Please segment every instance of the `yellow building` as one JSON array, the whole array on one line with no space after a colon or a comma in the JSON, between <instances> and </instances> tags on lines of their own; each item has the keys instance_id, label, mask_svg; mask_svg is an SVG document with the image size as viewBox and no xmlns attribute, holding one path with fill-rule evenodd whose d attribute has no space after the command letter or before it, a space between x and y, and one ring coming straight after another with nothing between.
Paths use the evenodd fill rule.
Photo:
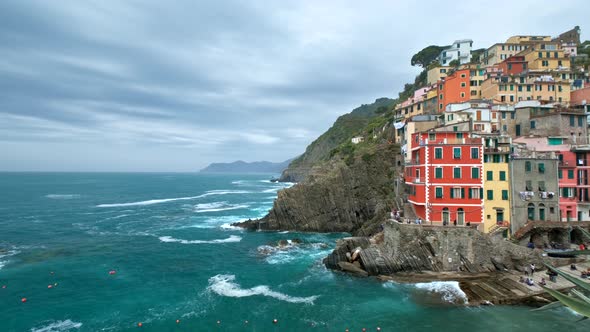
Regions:
<instances>
[{"instance_id":1,"label":"yellow building","mask_svg":"<svg viewBox=\"0 0 590 332\"><path fill-rule=\"evenodd\" d=\"M570 63L569 58L566 58L563 50L558 43L541 43L535 45L520 53L517 55L524 56L530 70L555 70L563 68L570 68Z\"/></svg>"},{"instance_id":2,"label":"yellow building","mask_svg":"<svg viewBox=\"0 0 590 332\"><path fill-rule=\"evenodd\" d=\"M447 72L452 67L445 67L440 66L429 69L427 72L427 84L429 85L436 84L438 81L447 76Z\"/></svg>"},{"instance_id":3,"label":"yellow building","mask_svg":"<svg viewBox=\"0 0 590 332\"><path fill-rule=\"evenodd\" d=\"M520 52L526 50L530 46L529 44L507 43L496 43L486 50L484 52L481 57L480 64L483 66L491 66L499 63Z\"/></svg>"},{"instance_id":4,"label":"yellow building","mask_svg":"<svg viewBox=\"0 0 590 332\"><path fill-rule=\"evenodd\" d=\"M546 41L551 41L551 36L534 36L520 35L516 35L518 36L513 36L507 39L506 43L514 43L518 44L523 43L529 43L533 42L534 43Z\"/></svg>"},{"instance_id":5,"label":"yellow building","mask_svg":"<svg viewBox=\"0 0 590 332\"><path fill-rule=\"evenodd\" d=\"M490 136L484 138L485 143L484 150L483 175L484 220L482 232L487 233L508 229L511 214L510 207L510 185L509 160L511 141L511 137L507 136Z\"/></svg>"},{"instance_id":6,"label":"yellow building","mask_svg":"<svg viewBox=\"0 0 590 332\"><path fill-rule=\"evenodd\" d=\"M555 78L550 75L543 75L542 71L526 75L514 77L508 75L491 77L483 81L481 88L481 98L490 100L494 103L507 103L512 104L520 101L533 100L538 100L551 102L568 103L570 99L570 84L569 80L563 80L558 74Z\"/></svg>"},{"instance_id":7,"label":"yellow building","mask_svg":"<svg viewBox=\"0 0 590 332\"><path fill-rule=\"evenodd\" d=\"M486 70L485 68L478 64L469 64L462 67L461 69L469 69L470 77L470 83L469 81L470 89L470 99L481 99L481 86L485 78Z\"/></svg>"}]
</instances>

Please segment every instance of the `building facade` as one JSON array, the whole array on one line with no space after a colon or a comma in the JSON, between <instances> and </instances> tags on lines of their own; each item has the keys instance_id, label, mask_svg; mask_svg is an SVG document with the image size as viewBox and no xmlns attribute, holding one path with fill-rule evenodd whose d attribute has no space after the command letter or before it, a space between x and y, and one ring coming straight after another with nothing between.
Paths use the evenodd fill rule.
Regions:
<instances>
[{"instance_id":1,"label":"building facade","mask_svg":"<svg viewBox=\"0 0 590 332\"><path fill-rule=\"evenodd\" d=\"M506 227L509 225L511 216L510 195L510 177L509 166L511 150L511 138L507 136L488 135L490 136L484 136L484 156L483 165L484 187L483 193L484 201L484 219L483 232L488 233L500 227Z\"/></svg>"},{"instance_id":2,"label":"building facade","mask_svg":"<svg viewBox=\"0 0 590 332\"><path fill-rule=\"evenodd\" d=\"M483 151L483 139L479 137L471 137L470 132L439 131L418 132L412 135L410 152L411 158L405 169L405 182L409 189L408 201L413 205L417 215L428 223L439 224L448 224L455 223L459 226L466 225L481 225L483 218L483 182L482 173Z\"/></svg>"},{"instance_id":3,"label":"building facade","mask_svg":"<svg viewBox=\"0 0 590 332\"><path fill-rule=\"evenodd\" d=\"M443 49L439 55L438 59L439 63L443 66L449 66L453 60L458 60L460 64L465 64L471 62L471 52L473 41L469 39L465 39L463 40L458 40L454 41L452 45L447 48Z\"/></svg>"}]
</instances>

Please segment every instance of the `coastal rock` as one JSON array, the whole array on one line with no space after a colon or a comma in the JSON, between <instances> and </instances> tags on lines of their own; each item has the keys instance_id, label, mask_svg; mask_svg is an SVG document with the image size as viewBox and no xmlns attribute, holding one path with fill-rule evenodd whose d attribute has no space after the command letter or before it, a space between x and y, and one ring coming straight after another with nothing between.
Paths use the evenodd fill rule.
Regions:
<instances>
[{"instance_id":1,"label":"coastal rock","mask_svg":"<svg viewBox=\"0 0 590 332\"><path fill-rule=\"evenodd\" d=\"M367 277L369 274L365 271L355 265L351 263L345 262L339 262L338 265L341 270L352 274L361 277Z\"/></svg>"},{"instance_id":2,"label":"coastal rock","mask_svg":"<svg viewBox=\"0 0 590 332\"><path fill-rule=\"evenodd\" d=\"M341 239L337 243L335 250L324 259L325 266L331 269L341 270L340 262L349 263L347 255L359 246L358 259L364 271L373 276L382 275L391 275L402 272L418 273L423 272L457 272L474 274L479 273L512 270L534 263L538 266L542 266L541 258L538 251L517 245L505 240L483 234L474 229L466 227L427 227L394 223L389 223L384 226L383 241L378 244L372 243L368 238L358 237ZM351 255L353 262L355 256Z\"/></svg>"},{"instance_id":3,"label":"coastal rock","mask_svg":"<svg viewBox=\"0 0 590 332\"><path fill-rule=\"evenodd\" d=\"M380 224L386 219L392 207L383 202L390 202L395 189L392 184L399 171L396 161L399 156L399 146L392 144L385 144L375 147L373 152L355 160L349 166L342 160L331 160L314 168L305 180L288 189L280 190L272 208L269 213L262 219L233 224L252 230L292 230L310 232L346 232L358 235L371 235L380 231Z\"/></svg>"}]
</instances>

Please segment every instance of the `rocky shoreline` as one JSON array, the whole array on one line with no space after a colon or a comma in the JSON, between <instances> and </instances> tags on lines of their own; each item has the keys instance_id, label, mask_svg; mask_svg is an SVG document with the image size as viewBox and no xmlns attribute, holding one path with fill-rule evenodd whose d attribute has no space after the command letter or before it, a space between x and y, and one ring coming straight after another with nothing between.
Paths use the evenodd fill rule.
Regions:
<instances>
[{"instance_id":1,"label":"rocky shoreline","mask_svg":"<svg viewBox=\"0 0 590 332\"><path fill-rule=\"evenodd\" d=\"M411 225L389 222L383 225L383 231L372 237L350 237L339 240L334 251L323 260L326 267L333 270L340 271L359 277L376 277L383 281L393 281L403 283L413 283L439 281L458 281L461 289L466 293L469 305L496 304L521 304L540 306L551 302L543 289L537 286L529 286L518 281L533 263L538 267L537 282L544 276L542 262L549 259L543 256L541 250L535 250L514 244L499 237L489 236L471 228L443 226ZM567 265L586 261L581 259L552 259L553 265ZM568 282L563 280L548 287L563 290L574 287Z\"/></svg>"}]
</instances>

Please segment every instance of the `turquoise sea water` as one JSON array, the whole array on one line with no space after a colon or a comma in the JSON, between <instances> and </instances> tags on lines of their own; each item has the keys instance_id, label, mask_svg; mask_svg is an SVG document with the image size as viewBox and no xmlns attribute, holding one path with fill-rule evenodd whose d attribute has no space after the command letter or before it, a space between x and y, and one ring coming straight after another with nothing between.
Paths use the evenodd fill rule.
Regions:
<instances>
[{"instance_id":1,"label":"turquoise sea water","mask_svg":"<svg viewBox=\"0 0 590 332\"><path fill-rule=\"evenodd\" d=\"M228 223L264 215L270 208L278 190L287 186L266 181L273 175L127 174L74 173L0 173L0 331L305 331L309 330L338 331L350 330L415 331L584 331L590 330L589 322L575 323L580 317L565 309L534 313L525 307L465 307L452 304L465 301L455 282L408 285L380 282L373 279L358 279L326 270L320 260L332 250L336 239L347 234L307 234L280 232L247 232L228 227ZM279 250L266 246L279 240L301 238L304 243Z\"/></svg>"}]
</instances>

